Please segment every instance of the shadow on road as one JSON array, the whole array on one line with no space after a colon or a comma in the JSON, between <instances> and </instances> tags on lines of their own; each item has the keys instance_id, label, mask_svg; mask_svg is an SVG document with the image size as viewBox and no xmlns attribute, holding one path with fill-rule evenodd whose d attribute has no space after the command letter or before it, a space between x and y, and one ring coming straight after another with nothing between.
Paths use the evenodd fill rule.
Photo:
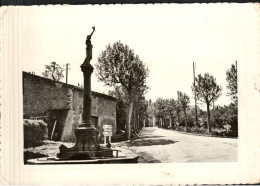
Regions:
<instances>
[{"instance_id":1,"label":"shadow on road","mask_svg":"<svg viewBox=\"0 0 260 186\"><path fill-rule=\"evenodd\" d=\"M153 133L156 129L157 128L150 127L146 127L145 130L145 134L149 134Z\"/></svg>"},{"instance_id":2,"label":"shadow on road","mask_svg":"<svg viewBox=\"0 0 260 186\"><path fill-rule=\"evenodd\" d=\"M142 136L141 139L154 138L161 138L166 136Z\"/></svg>"},{"instance_id":3,"label":"shadow on road","mask_svg":"<svg viewBox=\"0 0 260 186\"><path fill-rule=\"evenodd\" d=\"M152 156L145 152L138 152L139 158L138 163L162 163L160 161L152 157Z\"/></svg>"},{"instance_id":4,"label":"shadow on road","mask_svg":"<svg viewBox=\"0 0 260 186\"><path fill-rule=\"evenodd\" d=\"M128 145L133 146L147 146L160 145L164 145L173 144L179 141L168 140L166 139L152 139L144 140L140 139L142 140L137 140L129 143L131 144Z\"/></svg>"}]
</instances>

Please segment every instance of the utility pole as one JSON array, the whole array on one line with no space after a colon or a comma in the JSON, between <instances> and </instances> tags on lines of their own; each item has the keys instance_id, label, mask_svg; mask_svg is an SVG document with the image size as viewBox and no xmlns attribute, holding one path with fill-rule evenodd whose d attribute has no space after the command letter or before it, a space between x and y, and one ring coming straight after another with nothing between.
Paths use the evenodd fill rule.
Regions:
<instances>
[{"instance_id":1,"label":"utility pole","mask_svg":"<svg viewBox=\"0 0 260 186\"><path fill-rule=\"evenodd\" d=\"M197 100L196 91L195 89L195 118L196 126L198 126L198 122L197 109L197 102L196 104ZM195 86L195 64L193 61L193 69L194 83L194 88Z\"/></svg>"},{"instance_id":2,"label":"utility pole","mask_svg":"<svg viewBox=\"0 0 260 186\"><path fill-rule=\"evenodd\" d=\"M68 84L68 70L70 70L69 66L71 65L68 63L64 64L66 65L66 84Z\"/></svg>"}]
</instances>

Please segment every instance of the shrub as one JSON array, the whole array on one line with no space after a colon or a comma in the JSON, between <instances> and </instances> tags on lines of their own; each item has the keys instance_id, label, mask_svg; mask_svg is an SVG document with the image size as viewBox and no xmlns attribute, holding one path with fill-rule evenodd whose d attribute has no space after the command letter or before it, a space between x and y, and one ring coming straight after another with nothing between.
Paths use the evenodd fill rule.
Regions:
<instances>
[{"instance_id":1,"label":"shrub","mask_svg":"<svg viewBox=\"0 0 260 186\"><path fill-rule=\"evenodd\" d=\"M204 117L199 120L199 125L204 128L208 127L207 126L207 119Z\"/></svg>"},{"instance_id":2,"label":"shrub","mask_svg":"<svg viewBox=\"0 0 260 186\"><path fill-rule=\"evenodd\" d=\"M185 127L181 126L176 126L175 130L179 131L183 131L184 132L185 131Z\"/></svg>"},{"instance_id":3,"label":"shrub","mask_svg":"<svg viewBox=\"0 0 260 186\"><path fill-rule=\"evenodd\" d=\"M235 115L231 117L231 121L230 126L231 124L231 129L230 133L226 134L229 136L234 137L238 137L238 119L237 115Z\"/></svg>"},{"instance_id":4,"label":"shrub","mask_svg":"<svg viewBox=\"0 0 260 186\"><path fill-rule=\"evenodd\" d=\"M23 122L24 128L24 147L33 147L42 144L43 140L47 139L48 137L48 132L47 125L44 121L40 120L34 120L24 119L24 124Z\"/></svg>"},{"instance_id":5,"label":"shrub","mask_svg":"<svg viewBox=\"0 0 260 186\"><path fill-rule=\"evenodd\" d=\"M192 127L190 129L191 134L192 133L200 133L200 128L196 126Z\"/></svg>"},{"instance_id":6,"label":"shrub","mask_svg":"<svg viewBox=\"0 0 260 186\"><path fill-rule=\"evenodd\" d=\"M213 135L218 136L225 136L226 134L226 129L220 128L212 128L211 131Z\"/></svg>"},{"instance_id":7,"label":"shrub","mask_svg":"<svg viewBox=\"0 0 260 186\"><path fill-rule=\"evenodd\" d=\"M208 131L206 127L200 127L199 130L200 133L204 134L208 134Z\"/></svg>"},{"instance_id":8,"label":"shrub","mask_svg":"<svg viewBox=\"0 0 260 186\"><path fill-rule=\"evenodd\" d=\"M222 136L228 136L237 137L238 135L238 120L237 116L238 110L237 106L233 104L228 105L230 106L219 107L219 106L215 108L212 112L212 119L211 117L212 128L218 128L225 129L225 132L224 129L221 133L219 130L218 134Z\"/></svg>"}]
</instances>

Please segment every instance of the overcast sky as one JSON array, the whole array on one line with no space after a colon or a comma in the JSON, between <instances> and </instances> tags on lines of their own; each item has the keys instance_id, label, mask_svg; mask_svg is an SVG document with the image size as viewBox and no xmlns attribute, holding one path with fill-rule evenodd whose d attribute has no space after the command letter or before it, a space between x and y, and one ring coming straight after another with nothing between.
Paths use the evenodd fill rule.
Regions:
<instances>
[{"instance_id":1,"label":"overcast sky","mask_svg":"<svg viewBox=\"0 0 260 186\"><path fill-rule=\"evenodd\" d=\"M257 23L252 21L257 15L253 4L228 4L198 4L178 5L174 4L156 5L125 5L63 6L19 7L14 11L7 12L7 16L15 15L19 31L15 37L20 41L19 46L22 53L20 59L23 64L24 71L33 71L39 76L44 70L44 65L54 61L62 66L66 63L70 63L69 83L75 85L83 83L83 75L80 69L86 55L85 46L86 36L92 32L92 26L96 26L96 31L92 37L93 51L93 57L91 63L95 64L99 55L108 43L113 43L119 40L134 50L147 65L150 70L148 82L150 89L145 98L155 101L157 97L168 98L177 98L177 90L185 92L192 98L191 85L193 81L192 63L196 61L196 74L207 72L215 76L217 81L223 88L222 95L214 105L230 104L230 98L226 96L227 92L226 71L236 60L239 64L243 62L243 47L248 38L245 42L245 35L250 34L250 26ZM108 90L102 82L98 82L95 71L92 76L92 90L104 93Z\"/></svg>"}]
</instances>

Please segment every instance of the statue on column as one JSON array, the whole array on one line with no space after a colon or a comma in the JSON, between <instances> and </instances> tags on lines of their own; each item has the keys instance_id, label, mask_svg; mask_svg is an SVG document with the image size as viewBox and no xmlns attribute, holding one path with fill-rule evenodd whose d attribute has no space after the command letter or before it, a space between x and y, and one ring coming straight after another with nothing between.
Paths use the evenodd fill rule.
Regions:
<instances>
[{"instance_id":1,"label":"statue on column","mask_svg":"<svg viewBox=\"0 0 260 186\"><path fill-rule=\"evenodd\" d=\"M87 36L86 43L86 58L84 62L84 64L89 63L90 63L90 61L92 58L92 48L93 46L91 42L91 38L95 30L95 27L92 27L93 30L91 34Z\"/></svg>"}]
</instances>

